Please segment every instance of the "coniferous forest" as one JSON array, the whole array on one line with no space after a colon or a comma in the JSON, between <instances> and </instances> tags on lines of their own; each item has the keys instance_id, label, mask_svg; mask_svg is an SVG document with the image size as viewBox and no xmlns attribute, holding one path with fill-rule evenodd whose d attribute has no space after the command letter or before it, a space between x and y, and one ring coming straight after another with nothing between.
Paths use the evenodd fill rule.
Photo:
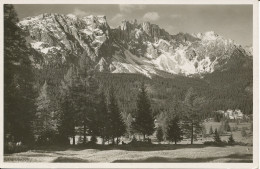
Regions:
<instances>
[{"instance_id":1,"label":"coniferous forest","mask_svg":"<svg viewBox=\"0 0 260 169\"><path fill-rule=\"evenodd\" d=\"M239 109L248 116L252 116L253 110L253 93L252 89L253 79L253 68L244 64L243 60L234 60L233 65L227 65L232 68L207 74L202 77L176 75L170 74L166 77L154 76L150 78L140 74L116 73L105 73L97 72L91 60L83 54L79 56L72 56L67 58L67 62L63 63L61 57L51 58L46 63L40 53L34 49L26 40L27 35L17 26L19 20L13 5L4 5L4 136L5 152L11 151L8 145L19 143L31 147L55 145L77 145L77 141L82 145L95 145L98 138L102 139L102 144L110 144L115 145L126 144L120 139L124 137L131 139L130 144L136 145L138 141L151 143L151 136L155 134L159 142L165 140L176 144L184 139L188 139L191 145L205 130L203 123L206 119L215 117L214 112L220 110ZM219 143L218 132L211 128L214 137ZM35 60L43 66L40 70L34 66ZM78 141L75 136L81 136Z\"/></svg>"}]
</instances>

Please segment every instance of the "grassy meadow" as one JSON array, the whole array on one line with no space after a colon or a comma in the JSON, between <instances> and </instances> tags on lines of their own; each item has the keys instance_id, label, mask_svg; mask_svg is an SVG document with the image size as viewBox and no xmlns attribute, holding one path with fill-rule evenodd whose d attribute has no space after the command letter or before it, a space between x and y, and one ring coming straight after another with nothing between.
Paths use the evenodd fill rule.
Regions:
<instances>
[{"instance_id":1,"label":"grassy meadow","mask_svg":"<svg viewBox=\"0 0 260 169\"><path fill-rule=\"evenodd\" d=\"M238 127L237 131L231 131L236 142L246 143L242 145L226 146L207 146L202 143L205 141L209 141L213 140L212 136L204 138L198 138L194 143L194 145L190 145L190 139L185 139L176 145L168 142L162 142L159 144L154 136L151 136L153 144L148 146L143 146L121 145L116 146L108 145L102 145L98 144L93 146L79 146L81 145L61 147L59 146L40 147L24 152L10 154L6 154L4 158L4 162L51 162L49 163L58 162L88 162L92 163L107 162L125 162L129 163L133 162L137 163L146 162L176 162L180 163L185 162L185 163L192 162L194 163L199 162L210 162L217 163L221 162L226 163L230 162L234 163L239 162L243 162L248 163L252 162L253 151L252 140L252 135L248 134L248 137L241 137L241 131L242 127L248 127L247 133L249 133L250 123L242 123L238 124L234 123L230 123L231 128L235 126ZM214 131L214 129L219 127L221 123L213 122L204 123L208 132L211 125ZM228 133L221 136L221 140L228 140Z\"/></svg>"}]
</instances>

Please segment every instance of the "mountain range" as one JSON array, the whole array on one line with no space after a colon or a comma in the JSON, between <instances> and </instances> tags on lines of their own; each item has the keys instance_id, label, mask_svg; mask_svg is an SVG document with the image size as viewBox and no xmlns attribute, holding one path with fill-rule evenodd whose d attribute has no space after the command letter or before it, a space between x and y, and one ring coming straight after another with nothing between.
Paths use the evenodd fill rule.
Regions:
<instances>
[{"instance_id":1,"label":"mountain range","mask_svg":"<svg viewBox=\"0 0 260 169\"><path fill-rule=\"evenodd\" d=\"M17 24L27 34L27 42L37 51L42 55L41 63L38 58L32 58L35 67L41 69L43 63L50 64L55 60L64 63L79 59L81 57L87 57L95 69L100 72L113 73L128 73L141 74L151 78L155 75L166 77L172 75L197 76L201 76L218 70L222 71L230 68L229 65L238 66L231 63L242 59L245 65L251 62L252 58L252 47L243 47L232 40L223 37L212 31L196 34L180 33L172 35L158 25L147 22L139 23L135 20L128 21L124 19L119 26L115 28L111 28L107 22L106 16L91 16L78 17L71 14L65 15L50 13L46 13L38 16L25 18Z\"/></svg>"},{"instance_id":2,"label":"mountain range","mask_svg":"<svg viewBox=\"0 0 260 169\"><path fill-rule=\"evenodd\" d=\"M253 48L249 46L243 47L232 40L226 38L212 31L194 34L184 33L180 33L172 35L158 25L147 22L140 23L136 20L128 21L124 19L118 27L111 28L108 23L105 16L90 16L78 17L70 14L65 15L50 13L46 13L37 16L24 18L16 24L20 29L31 52L30 59L34 67L34 71L36 79L36 86L40 90L44 84L48 85L48 92L52 103L55 103L62 82L71 66L85 66L96 70L98 80L107 92L109 86L114 86L120 109L126 115L136 109L135 101L138 91L138 83L142 81L146 83L148 94L151 99L153 112L159 112L163 109L174 110L172 101L177 98L179 100L183 100L186 92L191 86L202 97L207 99L208 103L204 110L206 113L218 110L239 109L248 114L252 114L253 102Z\"/></svg>"}]
</instances>

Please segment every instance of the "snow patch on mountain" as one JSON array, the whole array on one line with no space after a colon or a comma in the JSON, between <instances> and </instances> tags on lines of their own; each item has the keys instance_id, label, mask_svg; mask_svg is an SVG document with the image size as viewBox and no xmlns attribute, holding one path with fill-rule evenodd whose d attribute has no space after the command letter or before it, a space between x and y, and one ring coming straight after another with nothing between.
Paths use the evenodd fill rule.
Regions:
<instances>
[{"instance_id":1,"label":"snow patch on mountain","mask_svg":"<svg viewBox=\"0 0 260 169\"><path fill-rule=\"evenodd\" d=\"M217 69L220 69L223 65L227 63L234 51L238 50L245 55L252 55L252 50L243 48L232 40L224 38L213 31L195 34L181 33L175 35L171 35L157 25L146 22L138 24L136 20L132 21L128 21L124 20L118 28L111 29L108 24L105 16L101 15L97 16L91 15L90 16L78 17L72 14L65 15L55 14L44 14L34 17L27 17L17 24L30 35L30 42L32 47L43 54L48 57L57 57L58 52L62 59L62 63L66 62L66 56L71 55L74 57L88 57L94 62L96 70L101 72L122 73L139 73L149 77L153 75L160 75L164 72L172 74L192 75L197 74L211 73Z\"/></svg>"},{"instance_id":2,"label":"snow patch on mountain","mask_svg":"<svg viewBox=\"0 0 260 169\"><path fill-rule=\"evenodd\" d=\"M42 53L47 54L48 52L53 50L54 49L59 50L62 48L60 47L54 47L56 46L48 47L46 46L47 44L43 42L33 42L35 43L31 43L32 47L37 50L41 52Z\"/></svg>"},{"instance_id":3,"label":"snow patch on mountain","mask_svg":"<svg viewBox=\"0 0 260 169\"><path fill-rule=\"evenodd\" d=\"M67 14L66 16L74 20L77 20L78 19L77 16L76 16L73 14Z\"/></svg>"}]
</instances>

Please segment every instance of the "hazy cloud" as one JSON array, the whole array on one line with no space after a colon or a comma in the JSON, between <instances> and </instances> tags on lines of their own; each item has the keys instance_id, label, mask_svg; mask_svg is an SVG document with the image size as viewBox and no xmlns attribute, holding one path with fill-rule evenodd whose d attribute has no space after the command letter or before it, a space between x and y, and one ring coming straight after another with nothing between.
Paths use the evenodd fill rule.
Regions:
<instances>
[{"instance_id":1,"label":"hazy cloud","mask_svg":"<svg viewBox=\"0 0 260 169\"><path fill-rule=\"evenodd\" d=\"M145 14L144 13L143 19L145 20L149 20L154 21L159 19L160 17L158 13L156 12L149 12Z\"/></svg>"},{"instance_id":2,"label":"hazy cloud","mask_svg":"<svg viewBox=\"0 0 260 169\"><path fill-rule=\"evenodd\" d=\"M73 12L74 15L79 16L86 16L90 14L90 13L77 8L75 8Z\"/></svg>"},{"instance_id":3,"label":"hazy cloud","mask_svg":"<svg viewBox=\"0 0 260 169\"><path fill-rule=\"evenodd\" d=\"M134 10L139 10L144 9L144 5L136 5L124 4L120 4L119 7L120 12L130 13Z\"/></svg>"}]
</instances>

